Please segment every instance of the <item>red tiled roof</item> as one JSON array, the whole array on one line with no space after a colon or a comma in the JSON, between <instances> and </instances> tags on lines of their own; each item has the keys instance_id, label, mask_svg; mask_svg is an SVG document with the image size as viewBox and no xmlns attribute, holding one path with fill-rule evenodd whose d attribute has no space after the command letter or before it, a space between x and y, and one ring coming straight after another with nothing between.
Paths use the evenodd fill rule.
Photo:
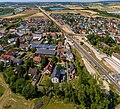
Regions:
<instances>
[{"instance_id":1,"label":"red tiled roof","mask_svg":"<svg viewBox=\"0 0 120 109\"><path fill-rule=\"evenodd\" d=\"M60 54L60 58L64 58L64 55L62 54Z\"/></svg>"},{"instance_id":2,"label":"red tiled roof","mask_svg":"<svg viewBox=\"0 0 120 109\"><path fill-rule=\"evenodd\" d=\"M39 56L35 56L33 59L34 62L40 62L41 61L41 57Z\"/></svg>"},{"instance_id":3,"label":"red tiled roof","mask_svg":"<svg viewBox=\"0 0 120 109\"><path fill-rule=\"evenodd\" d=\"M31 66L28 71L28 74L31 74L33 77L36 73L38 71L34 68L31 68Z\"/></svg>"},{"instance_id":4,"label":"red tiled roof","mask_svg":"<svg viewBox=\"0 0 120 109\"><path fill-rule=\"evenodd\" d=\"M25 39L21 37L19 38L20 42L23 42L24 40Z\"/></svg>"},{"instance_id":5,"label":"red tiled roof","mask_svg":"<svg viewBox=\"0 0 120 109\"><path fill-rule=\"evenodd\" d=\"M7 55L1 55L0 58L1 58L5 60L10 60L14 58L13 56Z\"/></svg>"},{"instance_id":6,"label":"red tiled roof","mask_svg":"<svg viewBox=\"0 0 120 109\"><path fill-rule=\"evenodd\" d=\"M5 54L9 55L13 53L14 52L16 51L12 49L9 50L5 52L7 53Z\"/></svg>"},{"instance_id":7,"label":"red tiled roof","mask_svg":"<svg viewBox=\"0 0 120 109\"><path fill-rule=\"evenodd\" d=\"M28 44L20 44L20 47L28 47Z\"/></svg>"},{"instance_id":8,"label":"red tiled roof","mask_svg":"<svg viewBox=\"0 0 120 109\"><path fill-rule=\"evenodd\" d=\"M44 71L49 70L51 73L53 69L53 64L54 63L50 62L48 64L44 69Z\"/></svg>"},{"instance_id":9,"label":"red tiled roof","mask_svg":"<svg viewBox=\"0 0 120 109\"><path fill-rule=\"evenodd\" d=\"M62 46L63 44L63 42L58 42L58 46Z\"/></svg>"}]
</instances>

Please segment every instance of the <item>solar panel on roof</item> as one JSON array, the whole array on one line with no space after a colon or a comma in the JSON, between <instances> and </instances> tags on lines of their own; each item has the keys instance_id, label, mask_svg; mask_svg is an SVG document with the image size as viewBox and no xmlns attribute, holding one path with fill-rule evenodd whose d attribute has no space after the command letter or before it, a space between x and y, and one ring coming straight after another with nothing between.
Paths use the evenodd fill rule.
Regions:
<instances>
[{"instance_id":1,"label":"solar panel on roof","mask_svg":"<svg viewBox=\"0 0 120 109\"><path fill-rule=\"evenodd\" d=\"M38 48L36 52L36 54L40 54L49 55L55 55L55 50L44 49Z\"/></svg>"},{"instance_id":2,"label":"solar panel on roof","mask_svg":"<svg viewBox=\"0 0 120 109\"><path fill-rule=\"evenodd\" d=\"M43 44L32 44L31 47L40 48L44 49L48 49L55 50L56 48L56 46L55 45Z\"/></svg>"}]
</instances>

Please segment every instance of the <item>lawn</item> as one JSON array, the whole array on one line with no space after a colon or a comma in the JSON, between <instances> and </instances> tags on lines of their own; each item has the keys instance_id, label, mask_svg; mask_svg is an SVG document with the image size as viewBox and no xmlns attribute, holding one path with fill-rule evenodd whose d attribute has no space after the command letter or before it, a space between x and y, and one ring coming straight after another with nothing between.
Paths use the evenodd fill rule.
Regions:
<instances>
[{"instance_id":1,"label":"lawn","mask_svg":"<svg viewBox=\"0 0 120 109\"><path fill-rule=\"evenodd\" d=\"M67 104L64 103L60 101L54 100L54 98L52 98L46 107L41 108L44 109L75 109L74 105L69 103Z\"/></svg>"},{"instance_id":2,"label":"lawn","mask_svg":"<svg viewBox=\"0 0 120 109\"><path fill-rule=\"evenodd\" d=\"M46 85L46 80L51 78L48 76L50 75L44 75L40 84L42 85Z\"/></svg>"}]
</instances>

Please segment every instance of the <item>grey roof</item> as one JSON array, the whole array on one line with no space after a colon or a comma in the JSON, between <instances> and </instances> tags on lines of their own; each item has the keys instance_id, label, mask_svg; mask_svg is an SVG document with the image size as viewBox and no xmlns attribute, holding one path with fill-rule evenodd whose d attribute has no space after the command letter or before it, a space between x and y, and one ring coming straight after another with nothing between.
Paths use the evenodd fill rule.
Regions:
<instances>
[{"instance_id":1,"label":"grey roof","mask_svg":"<svg viewBox=\"0 0 120 109\"><path fill-rule=\"evenodd\" d=\"M17 32L16 33L19 37L20 35L20 37L24 35L24 34Z\"/></svg>"},{"instance_id":2,"label":"grey roof","mask_svg":"<svg viewBox=\"0 0 120 109\"><path fill-rule=\"evenodd\" d=\"M73 63L70 67L70 68L71 73L74 69L75 71L75 65Z\"/></svg>"},{"instance_id":3,"label":"grey roof","mask_svg":"<svg viewBox=\"0 0 120 109\"><path fill-rule=\"evenodd\" d=\"M52 74L52 78L57 77L59 80L60 74L60 68L56 66L55 67Z\"/></svg>"},{"instance_id":4,"label":"grey roof","mask_svg":"<svg viewBox=\"0 0 120 109\"><path fill-rule=\"evenodd\" d=\"M16 39L12 38L7 40L11 41L10 42L14 41Z\"/></svg>"},{"instance_id":5,"label":"grey roof","mask_svg":"<svg viewBox=\"0 0 120 109\"><path fill-rule=\"evenodd\" d=\"M38 48L36 52L35 51L36 54L47 55L55 55L55 50L44 49L42 48Z\"/></svg>"},{"instance_id":6,"label":"grey roof","mask_svg":"<svg viewBox=\"0 0 120 109\"><path fill-rule=\"evenodd\" d=\"M56 46L52 44L31 44L31 47L36 48L48 49L55 50L56 48Z\"/></svg>"}]
</instances>

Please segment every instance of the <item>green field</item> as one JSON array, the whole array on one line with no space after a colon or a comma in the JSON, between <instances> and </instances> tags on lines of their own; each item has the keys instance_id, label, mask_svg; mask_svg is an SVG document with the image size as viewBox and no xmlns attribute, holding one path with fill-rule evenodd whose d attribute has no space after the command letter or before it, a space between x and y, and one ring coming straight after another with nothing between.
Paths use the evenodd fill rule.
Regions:
<instances>
[{"instance_id":1,"label":"green field","mask_svg":"<svg viewBox=\"0 0 120 109\"><path fill-rule=\"evenodd\" d=\"M56 100L55 101L53 97L45 108L44 106L42 109L75 109L74 105L69 103L67 104L64 103L60 101Z\"/></svg>"},{"instance_id":2,"label":"green field","mask_svg":"<svg viewBox=\"0 0 120 109\"><path fill-rule=\"evenodd\" d=\"M14 11L14 9L12 8L0 8L0 15L4 15L13 13Z\"/></svg>"}]
</instances>

